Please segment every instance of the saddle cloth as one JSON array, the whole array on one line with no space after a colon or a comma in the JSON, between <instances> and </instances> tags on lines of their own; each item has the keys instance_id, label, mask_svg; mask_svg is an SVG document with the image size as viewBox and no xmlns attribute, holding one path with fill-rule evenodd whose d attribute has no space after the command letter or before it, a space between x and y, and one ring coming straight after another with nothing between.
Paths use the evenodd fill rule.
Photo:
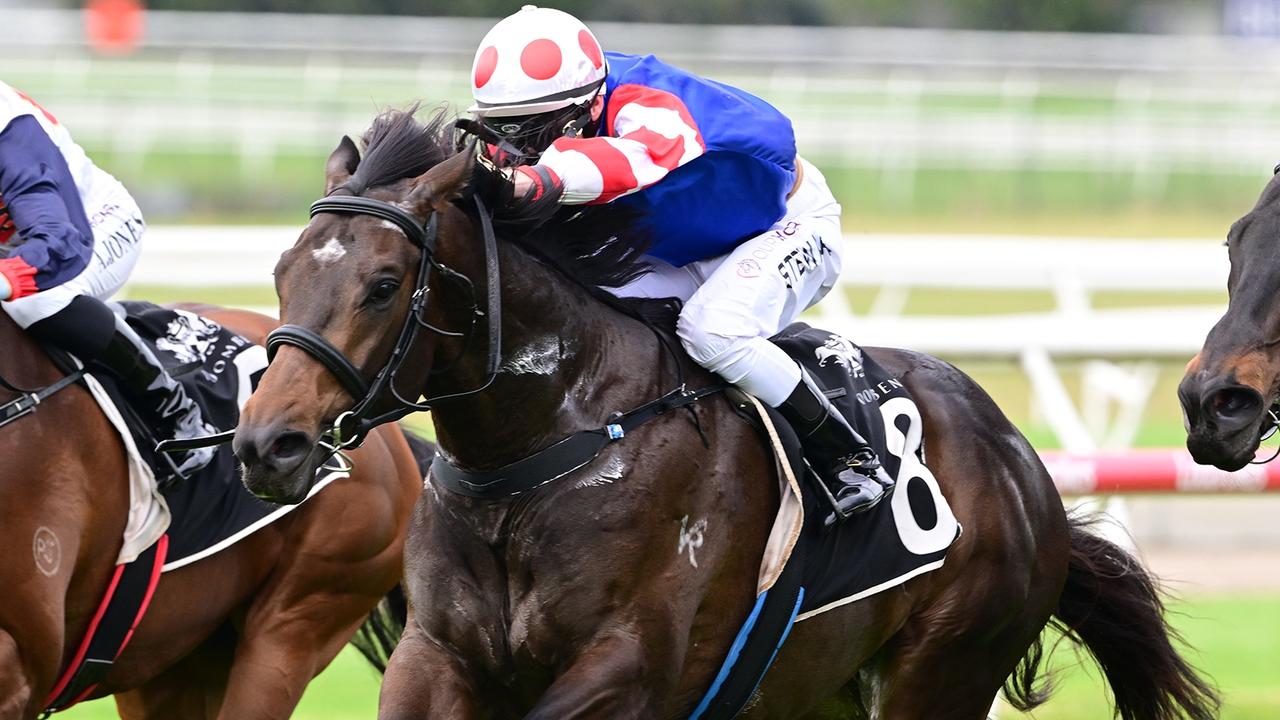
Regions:
<instances>
[{"instance_id":1,"label":"saddle cloth","mask_svg":"<svg viewBox=\"0 0 1280 720\"><path fill-rule=\"evenodd\" d=\"M875 450L886 473L898 482L889 500L828 530L821 526L828 509L811 490L817 479L811 476L806 484L796 475L796 486L785 495L792 498L797 492L803 511L800 518L779 516L788 531L778 535L804 541L805 567L804 572L805 600L797 620L802 621L839 606L896 586L919 574L943 565L946 551L962 531L926 462L922 415L905 386L850 341L836 334L795 322L772 340L808 370L834 405ZM778 436L795 456L799 441L774 413ZM786 562L785 545L779 545L774 562ZM777 570L765 566L761 582Z\"/></svg>"},{"instance_id":2,"label":"saddle cloth","mask_svg":"<svg viewBox=\"0 0 1280 720\"><path fill-rule=\"evenodd\" d=\"M162 460L154 451L157 439L128 405L108 372L86 376L86 385L122 438L129 459L130 511L118 563L129 563L168 532L168 553L163 569L167 572L218 552L299 506L277 506L252 496L240 483L240 469L228 443L218 447L213 462L194 476L158 491L155 469ZM190 370L177 378L202 409L205 419L220 430L237 426L240 409L251 394L267 365L266 350L216 323L190 312L133 301L118 303L125 309L128 322L150 346L167 369ZM309 497L337 479L349 477L349 469L339 457L322 469Z\"/></svg>"},{"instance_id":3,"label":"saddle cloth","mask_svg":"<svg viewBox=\"0 0 1280 720\"><path fill-rule=\"evenodd\" d=\"M64 710L91 694L128 642L144 615L163 572L174 570L221 551L300 506L276 506L254 498L241 484L239 468L228 443L218 447L214 460L193 477L159 491L154 478L158 461L153 433L125 401L108 373L86 375L83 381L124 443L129 465L130 507L123 544L113 577L71 662L63 668L56 686L45 701L46 710ZM162 308L148 303L125 302L126 319L168 369L188 368L178 379L200 406L206 420L220 429L233 427L267 364L265 349L213 322L187 311ZM340 456L321 469L308 498L337 479L349 477L350 467ZM73 361L53 350L54 359L66 369Z\"/></svg>"},{"instance_id":4,"label":"saddle cloth","mask_svg":"<svg viewBox=\"0 0 1280 720\"><path fill-rule=\"evenodd\" d=\"M777 412L742 392L732 394L742 413L762 431L776 458L781 500L763 557L757 582L757 601L712 685L690 720L732 718L747 704L794 624L899 585L944 563L946 551L962 531L925 462L922 416L903 383L883 369L854 344L839 335L796 323L771 339L810 372L831 401L874 448L886 472L898 482L893 495L869 511L855 516L829 529L823 526L830 507L812 485L819 482L803 459L798 437Z\"/></svg>"}]
</instances>

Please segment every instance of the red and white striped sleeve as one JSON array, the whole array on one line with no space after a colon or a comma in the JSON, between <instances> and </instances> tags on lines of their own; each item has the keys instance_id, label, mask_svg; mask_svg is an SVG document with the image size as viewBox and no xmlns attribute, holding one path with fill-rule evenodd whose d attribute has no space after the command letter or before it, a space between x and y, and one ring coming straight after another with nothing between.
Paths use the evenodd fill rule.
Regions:
<instances>
[{"instance_id":1,"label":"red and white striped sleeve","mask_svg":"<svg viewBox=\"0 0 1280 720\"><path fill-rule=\"evenodd\" d=\"M705 153L705 143L687 107L678 97L671 93L640 85L626 84L616 88L610 98L606 126L612 135L587 138L559 138L542 156L537 165L546 169L563 189L561 201L566 204L602 204L653 185L674 169Z\"/></svg>"}]
</instances>

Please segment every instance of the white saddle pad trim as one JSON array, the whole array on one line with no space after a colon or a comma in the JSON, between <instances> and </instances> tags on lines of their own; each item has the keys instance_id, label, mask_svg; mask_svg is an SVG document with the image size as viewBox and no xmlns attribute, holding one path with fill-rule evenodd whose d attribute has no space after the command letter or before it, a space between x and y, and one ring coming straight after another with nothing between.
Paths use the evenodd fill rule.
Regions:
<instances>
[{"instance_id":1,"label":"white saddle pad trim","mask_svg":"<svg viewBox=\"0 0 1280 720\"><path fill-rule=\"evenodd\" d=\"M758 399L748 394L743 393L751 402L765 429L769 439L780 485L780 506L772 526L761 563L757 588L757 595L766 591L774 585L788 561L802 530L804 519L804 512L799 485L786 458L786 453L776 429L768 413Z\"/></svg>"},{"instance_id":2,"label":"white saddle pad trim","mask_svg":"<svg viewBox=\"0 0 1280 720\"><path fill-rule=\"evenodd\" d=\"M117 558L117 564L129 563L158 541L167 530L171 521L171 513L163 497L158 490L153 472L143 460L122 415L100 383L92 375L84 375L84 382L110 424L114 427L125 449L128 469L129 506L122 546Z\"/></svg>"},{"instance_id":3,"label":"white saddle pad trim","mask_svg":"<svg viewBox=\"0 0 1280 720\"><path fill-rule=\"evenodd\" d=\"M343 469L331 471L321 477L313 486L304 500L294 505L283 506L233 535L199 552L173 562L165 564L162 568L162 573L178 569L213 555L231 546L260 529L276 521L300 507L331 483L339 479L350 477L351 464L344 460Z\"/></svg>"}]
</instances>

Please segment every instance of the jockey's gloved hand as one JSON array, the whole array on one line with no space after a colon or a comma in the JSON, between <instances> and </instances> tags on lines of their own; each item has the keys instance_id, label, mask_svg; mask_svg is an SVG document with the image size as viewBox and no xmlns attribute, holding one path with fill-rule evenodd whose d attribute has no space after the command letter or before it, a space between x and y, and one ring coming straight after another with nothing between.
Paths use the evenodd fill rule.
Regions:
<instances>
[{"instance_id":1,"label":"jockey's gloved hand","mask_svg":"<svg viewBox=\"0 0 1280 720\"><path fill-rule=\"evenodd\" d=\"M470 192L488 201L496 208L508 205L512 202L515 196L515 188L509 171L495 167L493 163L482 154L477 156L477 162L471 176Z\"/></svg>"},{"instance_id":2,"label":"jockey's gloved hand","mask_svg":"<svg viewBox=\"0 0 1280 720\"><path fill-rule=\"evenodd\" d=\"M9 299L12 293L12 289L8 280L4 275L0 274L0 301L4 301Z\"/></svg>"}]
</instances>

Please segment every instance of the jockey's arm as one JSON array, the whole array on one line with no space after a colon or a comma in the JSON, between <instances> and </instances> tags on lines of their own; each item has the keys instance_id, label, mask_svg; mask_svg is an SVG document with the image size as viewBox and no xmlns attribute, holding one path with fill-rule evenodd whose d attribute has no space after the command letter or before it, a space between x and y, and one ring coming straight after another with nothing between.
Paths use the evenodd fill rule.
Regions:
<instances>
[{"instance_id":1,"label":"jockey's arm","mask_svg":"<svg viewBox=\"0 0 1280 720\"><path fill-rule=\"evenodd\" d=\"M536 165L517 168L513 175L516 196L541 192L549 181L561 188L563 204L601 204L648 187L659 181L674 169L700 156L705 150L701 136L685 104L673 94L640 85L621 85L613 91L609 103L610 126L616 136L558 139L544 152Z\"/></svg>"},{"instance_id":2,"label":"jockey's arm","mask_svg":"<svg viewBox=\"0 0 1280 720\"><path fill-rule=\"evenodd\" d=\"M8 287L5 299L16 299L38 292L37 275L46 272L53 273L67 264L84 264L92 250L92 235L73 177L60 151L33 116L22 115L13 119L0 133L0 200L7 212L16 232L0 248L0 273Z\"/></svg>"}]
</instances>

